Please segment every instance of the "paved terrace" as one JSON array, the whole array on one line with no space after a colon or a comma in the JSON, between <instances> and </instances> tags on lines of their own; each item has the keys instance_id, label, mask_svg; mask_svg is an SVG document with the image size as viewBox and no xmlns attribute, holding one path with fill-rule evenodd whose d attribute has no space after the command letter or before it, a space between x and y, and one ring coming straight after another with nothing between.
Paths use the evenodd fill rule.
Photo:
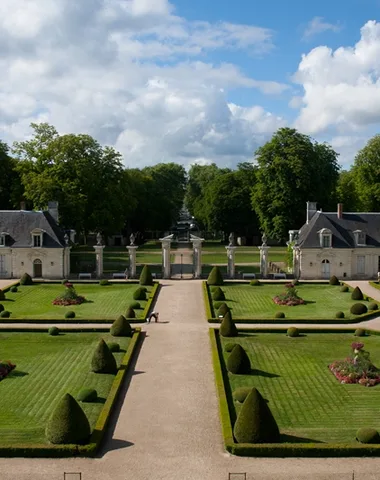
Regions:
<instances>
[{"instance_id":1,"label":"paved terrace","mask_svg":"<svg viewBox=\"0 0 380 480\"><path fill-rule=\"evenodd\" d=\"M379 480L380 459L373 458L357 459L310 459L306 458L272 459L240 458L229 455L223 449L221 431L209 342L200 280L168 280L163 282L156 308L160 313L161 323L144 325L146 334L137 359L134 372L129 376L117 407L101 456L95 459L12 459L0 458L0 480L63 480L63 472L82 472L82 480L227 480L229 472L247 472L247 480L351 480L355 471L355 480ZM380 301L380 291L369 293Z\"/></svg>"}]
</instances>

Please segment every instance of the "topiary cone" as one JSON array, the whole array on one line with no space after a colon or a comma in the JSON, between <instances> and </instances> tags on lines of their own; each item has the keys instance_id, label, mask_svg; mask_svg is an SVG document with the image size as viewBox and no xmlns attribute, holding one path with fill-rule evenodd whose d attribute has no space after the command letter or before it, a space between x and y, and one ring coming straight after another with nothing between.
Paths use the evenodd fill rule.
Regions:
<instances>
[{"instance_id":1,"label":"topiary cone","mask_svg":"<svg viewBox=\"0 0 380 480\"><path fill-rule=\"evenodd\" d=\"M5 296L4 292L0 289L0 300L5 300Z\"/></svg>"},{"instance_id":2,"label":"topiary cone","mask_svg":"<svg viewBox=\"0 0 380 480\"><path fill-rule=\"evenodd\" d=\"M219 267L215 266L214 266L211 271L208 277L207 282L208 285L223 285L224 281L220 270Z\"/></svg>"},{"instance_id":3,"label":"topiary cone","mask_svg":"<svg viewBox=\"0 0 380 480\"><path fill-rule=\"evenodd\" d=\"M92 371L96 373L116 373L117 369L116 361L113 355L108 346L103 339L101 339L93 355L92 360L91 367L92 365Z\"/></svg>"},{"instance_id":4,"label":"topiary cone","mask_svg":"<svg viewBox=\"0 0 380 480\"><path fill-rule=\"evenodd\" d=\"M110 330L110 334L113 336L132 336L132 328L130 324L127 320L123 315L120 315L114 322L111 327Z\"/></svg>"},{"instance_id":5,"label":"topiary cone","mask_svg":"<svg viewBox=\"0 0 380 480\"><path fill-rule=\"evenodd\" d=\"M227 370L234 374L246 374L250 373L251 369L251 364L248 356L245 350L240 344L236 344L232 350L227 360Z\"/></svg>"},{"instance_id":6,"label":"topiary cone","mask_svg":"<svg viewBox=\"0 0 380 480\"><path fill-rule=\"evenodd\" d=\"M215 301L221 301L225 300L225 295L221 288L218 285L212 294L212 299Z\"/></svg>"},{"instance_id":7,"label":"topiary cone","mask_svg":"<svg viewBox=\"0 0 380 480\"><path fill-rule=\"evenodd\" d=\"M251 392L249 393L242 406L234 426L234 434L235 438L238 443L272 443L280 441L280 434L278 426L269 407L259 392L256 388L252 388Z\"/></svg>"},{"instance_id":8,"label":"topiary cone","mask_svg":"<svg viewBox=\"0 0 380 480\"><path fill-rule=\"evenodd\" d=\"M140 285L153 285L153 280L152 275L148 266L146 265L145 265L142 270L139 281Z\"/></svg>"},{"instance_id":9,"label":"topiary cone","mask_svg":"<svg viewBox=\"0 0 380 480\"><path fill-rule=\"evenodd\" d=\"M219 334L224 337L233 337L238 336L238 331L236 326L232 319L231 311L229 309L224 316L221 324L219 330Z\"/></svg>"},{"instance_id":10,"label":"topiary cone","mask_svg":"<svg viewBox=\"0 0 380 480\"><path fill-rule=\"evenodd\" d=\"M363 300L363 294L360 288L357 285L352 292L351 297L354 300Z\"/></svg>"},{"instance_id":11,"label":"topiary cone","mask_svg":"<svg viewBox=\"0 0 380 480\"><path fill-rule=\"evenodd\" d=\"M21 278L20 281L20 285L33 285L33 281L31 276L27 273L24 273Z\"/></svg>"},{"instance_id":12,"label":"topiary cone","mask_svg":"<svg viewBox=\"0 0 380 480\"><path fill-rule=\"evenodd\" d=\"M128 309L127 309L125 317L128 318L135 318L136 316L135 311L132 309L134 308L128 307Z\"/></svg>"},{"instance_id":13,"label":"topiary cone","mask_svg":"<svg viewBox=\"0 0 380 480\"><path fill-rule=\"evenodd\" d=\"M227 304L226 303L222 303L222 304L219 308L217 312L218 316L221 315L225 316L226 313L230 311L230 310Z\"/></svg>"},{"instance_id":14,"label":"topiary cone","mask_svg":"<svg viewBox=\"0 0 380 480\"><path fill-rule=\"evenodd\" d=\"M49 419L46 426L45 433L48 441L54 444L85 444L89 437L91 432L90 425L86 415L76 400L71 395L67 393L58 404Z\"/></svg>"}]
</instances>

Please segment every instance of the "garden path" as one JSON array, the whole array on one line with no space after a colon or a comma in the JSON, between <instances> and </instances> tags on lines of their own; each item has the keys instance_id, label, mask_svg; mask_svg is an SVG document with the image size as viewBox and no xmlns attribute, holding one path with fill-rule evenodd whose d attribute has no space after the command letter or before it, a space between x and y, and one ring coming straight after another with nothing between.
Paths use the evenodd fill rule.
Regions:
<instances>
[{"instance_id":1,"label":"garden path","mask_svg":"<svg viewBox=\"0 0 380 480\"><path fill-rule=\"evenodd\" d=\"M143 327L146 335L137 359L134 372L128 376L128 380L117 406L117 418L112 423L110 432L106 439L102 457L94 459L0 459L0 480L63 480L63 472L82 472L81 480L227 480L230 472L247 472L246 480L349 480L355 470L355 480L376 480L380 466L380 459L367 458L361 459L267 459L234 457L224 452L223 448L209 342L202 295L201 282L193 280L187 281L164 280L155 308L160 314L160 323L147 324ZM69 480L80 480L72 476Z\"/></svg>"}]
</instances>

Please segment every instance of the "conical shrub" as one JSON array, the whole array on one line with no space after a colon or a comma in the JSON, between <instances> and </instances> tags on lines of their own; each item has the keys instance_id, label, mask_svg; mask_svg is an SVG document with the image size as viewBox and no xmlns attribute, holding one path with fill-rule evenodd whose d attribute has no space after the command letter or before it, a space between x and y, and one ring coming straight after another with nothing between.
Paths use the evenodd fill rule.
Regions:
<instances>
[{"instance_id":1,"label":"conical shrub","mask_svg":"<svg viewBox=\"0 0 380 480\"><path fill-rule=\"evenodd\" d=\"M45 433L48 441L54 444L84 444L89 438L91 431L90 425L86 415L76 400L71 395L67 393L57 405L46 425Z\"/></svg>"},{"instance_id":2,"label":"conical shrub","mask_svg":"<svg viewBox=\"0 0 380 480\"><path fill-rule=\"evenodd\" d=\"M221 301L225 300L225 295L221 288L219 286L217 287L216 287L212 294L212 297L213 301Z\"/></svg>"},{"instance_id":3,"label":"conical shrub","mask_svg":"<svg viewBox=\"0 0 380 480\"><path fill-rule=\"evenodd\" d=\"M278 426L269 407L259 392L256 388L252 388L251 392L249 393L242 406L234 426L234 434L235 438L238 443L272 443L280 441L280 434Z\"/></svg>"},{"instance_id":4,"label":"conical shrub","mask_svg":"<svg viewBox=\"0 0 380 480\"><path fill-rule=\"evenodd\" d=\"M148 266L146 265L145 265L142 270L139 280L140 285L153 285L153 280L151 272Z\"/></svg>"},{"instance_id":5,"label":"conical shrub","mask_svg":"<svg viewBox=\"0 0 380 480\"><path fill-rule=\"evenodd\" d=\"M129 307L128 308L125 315L126 318L134 318L136 317L135 310L134 312L133 308Z\"/></svg>"},{"instance_id":6,"label":"conical shrub","mask_svg":"<svg viewBox=\"0 0 380 480\"><path fill-rule=\"evenodd\" d=\"M96 373L116 373L117 369L116 361L112 353L107 345L103 339L101 339L93 355L92 360L91 367L92 365L92 371Z\"/></svg>"},{"instance_id":7,"label":"conical shrub","mask_svg":"<svg viewBox=\"0 0 380 480\"><path fill-rule=\"evenodd\" d=\"M20 281L20 285L33 285L33 281L31 276L27 273L24 273L21 278Z\"/></svg>"},{"instance_id":8,"label":"conical shrub","mask_svg":"<svg viewBox=\"0 0 380 480\"><path fill-rule=\"evenodd\" d=\"M226 313L230 311L230 309L226 303L222 303L218 309L217 314L218 316L221 315L224 317Z\"/></svg>"},{"instance_id":9,"label":"conical shrub","mask_svg":"<svg viewBox=\"0 0 380 480\"><path fill-rule=\"evenodd\" d=\"M222 322L219 329L219 334L224 337L234 337L238 336L238 331L236 326L232 319L231 310L227 311L223 318Z\"/></svg>"},{"instance_id":10,"label":"conical shrub","mask_svg":"<svg viewBox=\"0 0 380 480\"><path fill-rule=\"evenodd\" d=\"M230 373L237 374L249 374L251 370L251 364L248 356L245 350L240 344L236 344L232 350L227 360L227 369Z\"/></svg>"},{"instance_id":11,"label":"conical shrub","mask_svg":"<svg viewBox=\"0 0 380 480\"><path fill-rule=\"evenodd\" d=\"M117 337L124 336L131 337L133 332L130 324L125 317L126 316L120 315L113 323L110 329L110 334L113 336Z\"/></svg>"},{"instance_id":12,"label":"conical shrub","mask_svg":"<svg viewBox=\"0 0 380 480\"><path fill-rule=\"evenodd\" d=\"M334 285L335 286L340 285L340 282L338 278L334 275L330 277L329 283L330 285Z\"/></svg>"},{"instance_id":13,"label":"conical shrub","mask_svg":"<svg viewBox=\"0 0 380 480\"><path fill-rule=\"evenodd\" d=\"M5 294L4 294L3 290L0 289L0 300L5 300Z\"/></svg>"},{"instance_id":14,"label":"conical shrub","mask_svg":"<svg viewBox=\"0 0 380 480\"><path fill-rule=\"evenodd\" d=\"M136 300L146 300L146 292L145 287L138 287L133 294L133 299Z\"/></svg>"},{"instance_id":15,"label":"conical shrub","mask_svg":"<svg viewBox=\"0 0 380 480\"><path fill-rule=\"evenodd\" d=\"M363 294L360 288L357 285L352 292L351 297L354 300L363 300Z\"/></svg>"},{"instance_id":16,"label":"conical shrub","mask_svg":"<svg viewBox=\"0 0 380 480\"><path fill-rule=\"evenodd\" d=\"M207 282L208 285L223 285L224 281L220 270L219 267L215 266L214 266L211 271L208 277Z\"/></svg>"}]
</instances>

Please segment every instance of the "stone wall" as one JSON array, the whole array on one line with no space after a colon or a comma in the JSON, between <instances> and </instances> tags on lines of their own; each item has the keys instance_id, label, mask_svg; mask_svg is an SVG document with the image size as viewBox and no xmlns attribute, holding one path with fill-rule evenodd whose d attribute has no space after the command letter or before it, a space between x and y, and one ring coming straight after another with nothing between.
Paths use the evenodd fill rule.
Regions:
<instances>
[{"instance_id":1,"label":"stone wall","mask_svg":"<svg viewBox=\"0 0 380 480\"><path fill-rule=\"evenodd\" d=\"M64 263L64 259L65 255L69 255L69 249L59 248L19 248L15 249L9 248L1 248L0 255L5 255L5 269L6 273L1 275L1 278L20 278L25 272L34 277L34 270L33 265L35 260L40 260L42 265L42 278L61 279L69 274L65 272Z\"/></svg>"}]
</instances>

